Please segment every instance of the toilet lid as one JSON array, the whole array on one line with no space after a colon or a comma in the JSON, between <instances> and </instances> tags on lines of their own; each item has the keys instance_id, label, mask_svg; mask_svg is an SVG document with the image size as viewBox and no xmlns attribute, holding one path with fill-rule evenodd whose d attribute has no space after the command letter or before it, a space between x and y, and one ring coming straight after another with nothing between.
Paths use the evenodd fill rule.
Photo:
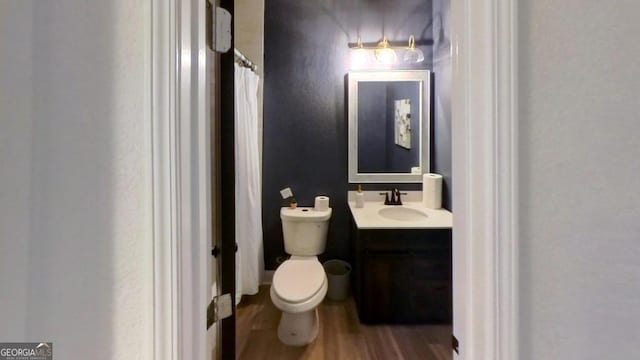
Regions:
<instances>
[{"instance_id":1,"label":"toilet lid","mask_svg":"<svg viewBox=\"0 0 640 360\"><path fill-rule=\"evenodd\" d=\"M322 265L315 259L311 260L287 260L279 266L275 272L273 280L273 286L276 293L280 298L288 302L297 303L308 300L320 290L325 280L325 274Z\"/></svg>"}]
</instances>

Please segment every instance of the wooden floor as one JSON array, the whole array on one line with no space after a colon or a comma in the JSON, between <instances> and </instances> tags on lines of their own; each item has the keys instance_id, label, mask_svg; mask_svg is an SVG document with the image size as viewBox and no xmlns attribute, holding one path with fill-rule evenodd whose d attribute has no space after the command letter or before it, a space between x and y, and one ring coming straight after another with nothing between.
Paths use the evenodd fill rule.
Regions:
<instances>
[{"instance_id":1,"label":"wooden floor","mask_svg":"<svg viewBox=\"0 0 640 360\"><path fill-rule=\"evenodd\" d=\"M383 360L400 359L451 360L451 338L452 328L448 325L364 325L359 323L356 309L352 298L342 302L337 302L326 299L319 307L320 321L320 333L313 343L305 347L291 347L283 345L277 338L277 327L281 312L271 303L268 286L261 286L259 294L252 296L243 296L237 310L237 325L236 348L237 358L250 360L259 359L329 359L334 360L378 359Z\"/></svg>"}]
</instances>

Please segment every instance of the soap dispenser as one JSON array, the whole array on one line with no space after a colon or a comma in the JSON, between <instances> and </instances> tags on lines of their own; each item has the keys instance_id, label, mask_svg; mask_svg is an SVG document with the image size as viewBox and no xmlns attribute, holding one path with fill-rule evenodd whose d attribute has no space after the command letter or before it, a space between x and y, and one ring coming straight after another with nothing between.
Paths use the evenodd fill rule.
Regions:
<instances>
[{"instance_id":1,"label":"soap dispenser","mask_svg":"<svg viewBox=\"0 0 640 360\"><path fill-rule=\"evenodd\" d=\"M364 193L362 190L362 186L360 185L358 185L358 189L356 194L355 195L355 207L358 208L363 208L364 206Z\"/></svg>"}]
</instances>

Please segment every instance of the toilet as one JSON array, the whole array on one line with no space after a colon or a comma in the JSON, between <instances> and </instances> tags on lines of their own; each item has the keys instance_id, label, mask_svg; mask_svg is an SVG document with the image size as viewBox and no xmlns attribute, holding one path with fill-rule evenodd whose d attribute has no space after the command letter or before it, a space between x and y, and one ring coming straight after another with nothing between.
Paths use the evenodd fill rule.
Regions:
<instances>
[{"instance_id":1,"label":"toilet","mask_svg":"<svg viewBox=\"0 0 640 360\"><path fill-rule=\"evenodd\" d=\"M292 346L303 346L313 342L319 332L319 318L317 312L317 307L325 297L328 287L327 278L322 265L318 260L317 255L324 253L331 210L315 210L309 207L286 208L282 207L280 212L284 237L285 251L292 256L277 268L274 274L270 294L273 303L282 313L278 328L278 336L282 343Z\"/></svg>"}]
</instances>

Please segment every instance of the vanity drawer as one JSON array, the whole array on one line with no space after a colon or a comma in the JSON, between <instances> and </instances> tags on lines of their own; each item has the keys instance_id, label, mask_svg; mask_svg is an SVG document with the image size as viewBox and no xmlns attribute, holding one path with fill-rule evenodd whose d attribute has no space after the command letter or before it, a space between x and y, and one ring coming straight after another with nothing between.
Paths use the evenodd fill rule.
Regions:
<instances>
[{"instance_id":1,"label":"vanity drawer","mask_svg":"<svg viewBox=\"0 0 640 360\"><path fill-rule=\"evenodd\" d=\"M448 251L450 248L451 230L447 229L439 229L426 231L422 230L402 230L381 229L377 230L364 230L359 232L359 239L363 250L370 251L391 251L395 252L400 251L415 252Z\"/></svg>"},{"instance_id":2,"label":"vanity drawer","mask_svg":"<svg viewBox=\"0 0 640 360\"><path fill-rule=\"evenodd\" d=\"M451 262L447 259L448 253L444 252L435 252L437 253L419 254L414 255L412 260L413 262L412 275L417 280L449 280L451 276Z\"/></svg>"}]
</instances>

